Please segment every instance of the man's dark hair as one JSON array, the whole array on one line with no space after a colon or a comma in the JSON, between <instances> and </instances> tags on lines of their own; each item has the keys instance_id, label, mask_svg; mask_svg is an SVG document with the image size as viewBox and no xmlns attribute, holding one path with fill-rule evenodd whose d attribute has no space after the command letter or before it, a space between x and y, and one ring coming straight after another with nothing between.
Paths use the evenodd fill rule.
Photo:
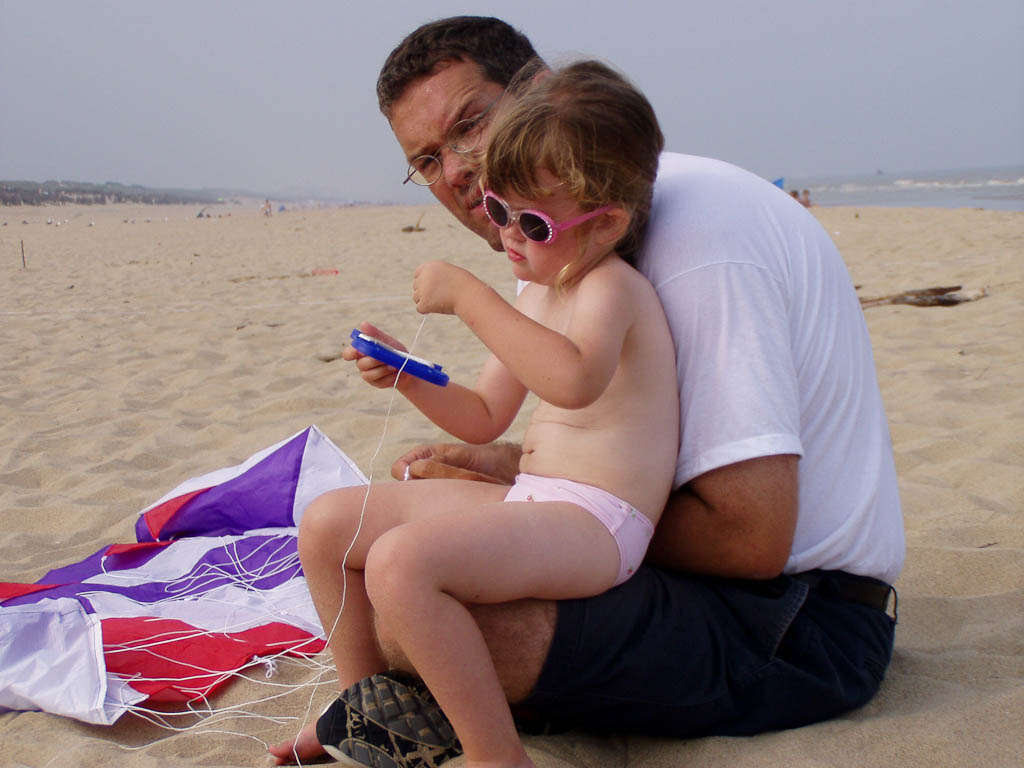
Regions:
<instances>
[{"instance_id":1,"label":"man's dark hair","mask_svg":"<svg viewBox=\"0 0 1024 768\"><path fill-rule=\"evenodd\" d=\"M377 94L380 111L389 119L393 104L412 81L434 72L438 64L448 61L470 61L480 66L486 78L504 87L510 83L515 75L527 62L538 57L527 37L500 19L489 17L459 16L442 19L425 24L411 33L391 52L381 70L377 84Z\"/></svg>"}]
</instances>

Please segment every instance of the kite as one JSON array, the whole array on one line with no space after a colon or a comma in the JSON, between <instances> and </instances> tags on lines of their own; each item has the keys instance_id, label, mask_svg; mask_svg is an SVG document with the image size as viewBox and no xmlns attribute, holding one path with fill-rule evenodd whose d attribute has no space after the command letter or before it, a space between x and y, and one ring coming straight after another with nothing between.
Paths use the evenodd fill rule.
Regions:
<instances>
[{"instance_id":1,"label":"kite","mask_svg":"<svg viewBox=\"0 0 1024 768\"><path fill-rule=\"evenodd\" d=\"M138 514L135 543L108 546L79 562L55 569L34 584L0 583L0 710L41 710L96 724L111 724L125 713L156 703L203 701L243 669L280 655L313 656L325 647L324 636L303 577L297 551L297 525L308 502L328 490L368 483L356 465L314 425L236 465L188 480Z\"/></svg>"}]
</instances>

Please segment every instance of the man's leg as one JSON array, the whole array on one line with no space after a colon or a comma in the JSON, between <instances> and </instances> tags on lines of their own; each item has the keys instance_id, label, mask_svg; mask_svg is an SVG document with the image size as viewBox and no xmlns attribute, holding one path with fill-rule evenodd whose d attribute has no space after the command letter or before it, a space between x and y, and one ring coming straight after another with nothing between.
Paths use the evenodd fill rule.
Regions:
<instances>
[{"instance_id":1,"label":"man's leg","mask_svg":"<svg viewBox=\"0 0 1024 768\"><path fill-rule=\"evenodd\" d=\"M558 610L556 601L529 598L501 604L473 604L468 607L483 635L495 665L496 672L509 702L513 705L524 700L534 688L548 654L557 621ZM384 626L377 622L376 629L380 648L388 668L415 675L415 671L397 643Z\"/></svg>"},{"instance_id":2,"label":"man's leg","mask_svg":"<svg viewBox=\"0 0 1024 768\"><path fill-rule=\"evenodd\" d=\"M597 597L553 603L532 600L503 605L474 607L507 693L522 726L647 732L680 738L716 734L741 735L804 725L838 715L865 704L877 691L891 656L894 622L884 612L848 601L785 576L768 582L692 578L644 566L631 580ZM383 646L390 665L404 663L392 642L385 637Z\"/></svg>"},{"instance_id":3,"label":"man's leg","mask_svg":"<svg viewBox=\"0 0 1024 768\"><path fill-rule=\"evenodd\" d=\"M850 601L787 576L768 581L699 578L643 567L628 582L592 599L560 601L554 638L535 688L522 703L521 714L548 726L651 733L664 736L744 735L810 724L862 706L876 693L891 655L894 621L883 611Z\"/></svg>"}]
</instances>

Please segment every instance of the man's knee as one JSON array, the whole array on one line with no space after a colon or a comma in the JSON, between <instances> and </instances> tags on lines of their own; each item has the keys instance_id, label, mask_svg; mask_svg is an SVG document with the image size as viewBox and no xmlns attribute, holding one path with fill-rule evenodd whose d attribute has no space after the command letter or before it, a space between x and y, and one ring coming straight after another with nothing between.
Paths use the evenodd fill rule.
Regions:
<instances>
[{"instance_id":1,"label":"man's knee","mask_svg":"<svg viewBox=\"0 0 1024 768\"><path fill-rule=\"evenodd\" d=\"M512 704L523 700L533 691L549 651L557 619L557 605L553 601L526 599L510 603L470 606L470 610L480 628L491 654L500 681L508 699ZM414 670L393 638L389 636L386 626L378 620L376 629L380 646L389 667L415 674Z\"/></svg>"}]
</instances>

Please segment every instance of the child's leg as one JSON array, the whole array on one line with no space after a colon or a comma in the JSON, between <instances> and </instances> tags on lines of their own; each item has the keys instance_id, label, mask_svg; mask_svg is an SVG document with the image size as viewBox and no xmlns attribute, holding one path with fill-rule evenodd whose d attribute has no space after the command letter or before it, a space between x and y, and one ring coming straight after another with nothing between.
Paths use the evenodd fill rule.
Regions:
<instances>
[{"instance_id":1,"label":"child's leg","mask_svg":"<svg viewBox=\"0 0 1024 768\"><path fill-rule=\"evenodd\" d=\"M462 742L469 764L491 760L496 765L528 765L483 637L464 604L504 602L524 597L557 599L594 595L612 586L618 573L619 555L616 543L603 524L582 508L567 502L499 503L414 521L382 536L367 555L367 585L376 612L447 714Z\"/></svg>"},{"instance_id":2,"label":"child's leg","mask_svg":"<svg viewBox=\"0 0 1024 768\"><path fill-rule=\"evenodd\" d=\"M343 690L356 681L385 669L376 642L371 608L365 590L363 571L368 549L386 531L412 520L428 518L468 504L473 506L502 499L507 491L505 486L464 481L431 480L371 485L368 498L366 486L339 489L318 497L305 509L299 528L299 552L308 587L334 658L340 685Z\"/></svg>"}]
</instances>

